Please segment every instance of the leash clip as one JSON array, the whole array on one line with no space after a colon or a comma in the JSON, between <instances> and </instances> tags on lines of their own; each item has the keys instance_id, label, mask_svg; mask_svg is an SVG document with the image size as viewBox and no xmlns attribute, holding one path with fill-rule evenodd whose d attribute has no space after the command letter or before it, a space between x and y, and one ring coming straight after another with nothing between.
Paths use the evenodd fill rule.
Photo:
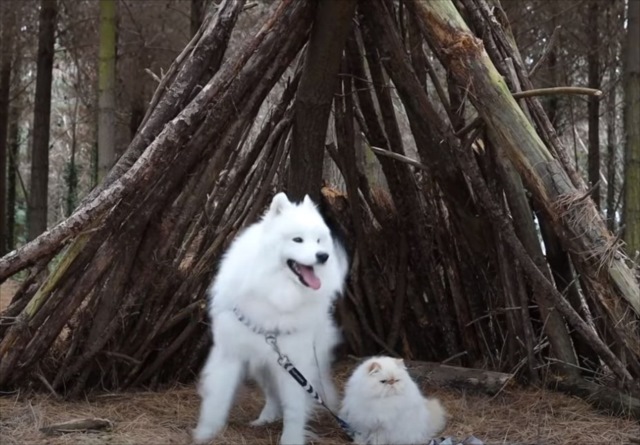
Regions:
<instances>
[{"instance_id":1,"label":"leash clip","mask_svg":"<svg viewBox=\"0 0 640 445\"><path fill-rule=\"evenodd\" d=\"M278 357L277 362L282 367L286 367L290 362L289 358L284 354L280 350L277 343L277 334L273 333L266 333L265 336L265 340L268 345L275 351Z\"/></svg>"}]
</instances>

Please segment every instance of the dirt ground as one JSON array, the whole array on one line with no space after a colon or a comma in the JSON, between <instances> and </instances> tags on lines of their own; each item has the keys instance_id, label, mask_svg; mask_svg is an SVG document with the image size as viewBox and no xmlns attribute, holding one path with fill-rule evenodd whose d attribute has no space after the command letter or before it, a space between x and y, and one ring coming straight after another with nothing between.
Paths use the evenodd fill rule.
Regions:
<instances>
[{"instance_id":1,"label":"dirt ground","mask_svg":"<svg viewBox=\"0 0 640 445\"><path fill-rule=\"evenodd\" d=\"M156 392L94 393L79 401L61 401L50 394L0 393L0 445L137 445L190 444L190 432L197 420L199 400L193 385ZM440 398L449 414L449 423L443 435L462 439L472 434L489 445L507 444L530 445L609 445L640 444L640 427L635 420L603 415L596 412L584 401L546 390L510 388L493 397L431 387L422 388L428 396ZM231 412L228 426L214 443L234 445L249 444L266 445L277 444L282 424L255 428L247 424L256 418L261 408L262 396L255 387L246 387L240 391L235 405ZM39 431L42 427L75 419L102 418L114 423L110 431L67 433L50 437ZM347 442L342 437L337 426L329 416L321 413L310 425L315 437L311 443L321 445ZM0 289L0 310L7 306L15 288L14 283L4 283ZM336 380L341 387L354 364L350 362L337 367Z\"/></svg>"}]
</instances>

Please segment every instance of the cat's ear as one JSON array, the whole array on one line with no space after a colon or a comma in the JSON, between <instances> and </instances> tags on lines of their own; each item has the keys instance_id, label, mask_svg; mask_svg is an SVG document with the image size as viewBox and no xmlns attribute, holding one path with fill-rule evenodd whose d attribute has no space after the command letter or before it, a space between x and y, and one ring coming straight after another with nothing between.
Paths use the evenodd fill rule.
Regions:
<instances>
[{"instance_id":1,"label":"cat's ear","mask_svg":"<svg viewBox=\"0 0 640 445\"><path fill-rule=\"evenodd\" d=\"M375 362L370 363L368 367L368 374L371 375L376 373L380 371L381 367L381 365L377 362L373 361Z\"/></svg>"},{"instance_id":2,"label":"cat's ear","mask_svg":"<svg viewBox=\"0 0 640 445\"><path fill-rule=\"evenodd\" d=\"M402 368L405 369L406 369L406 366L403 359L401 358L397 358L399 359L394 359L397 366Z\"/></svg>"}]
</instances>

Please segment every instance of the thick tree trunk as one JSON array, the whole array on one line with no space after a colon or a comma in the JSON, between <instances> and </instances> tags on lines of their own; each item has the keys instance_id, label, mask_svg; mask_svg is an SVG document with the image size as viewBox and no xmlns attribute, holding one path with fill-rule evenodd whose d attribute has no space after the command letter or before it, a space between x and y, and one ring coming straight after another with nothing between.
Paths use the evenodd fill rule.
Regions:
<instances>
[{"instance_id":1,"label":"thick tree trunk","mask_svg":"<svg viewBox=\"0 0 640 445\"><path fill-rule=\"evenodd\" d=\"M296 99L288 184L289 199L300 200L308 193L317 203L319 201L327 126L335 89L338 79L337 75L347 36L351 28L357 0L343 0L338 2L330 0L320 0L317 5L315 20L306 53L302 75Z\"/></svg>"},{"instance_id":2,"label":"thick tree trunk","mask_svg":"<svg viewBox=\"0 0 640 445\"><path fill-rule=\"evenodd\" d=\"M11 76L13 52L13 15L10 10L10 5L4 4L0 6L0 27L1 25L0 54L0 256L4 255L7 251L8 247L8 235L7 214L8 210L7 201L7 173L8 145L9 141L8 134L10 108L9 97L11 81Z\"/></svg>"},{"instance_id":3,"label":"thick tree trunk","mask_svg":"<svg viewBox=\"0 0 640 445\"><path fill-rule=\"evenodd\" d=\"M640 251L640 105L640 50L638 46L640 39L640 0L630 0L628 4L628 26L627 31L625 65L624 71L625 107L624 122L626 139L625 140L624 207L624 240L627 245L627 251L631 257L635 257Z\"/></svg>"},{"instance_id":4,"label":"thick tree trunk","mask_svg":"<svg viewBox=\"0 0 640 445\"><path fill-rule=\"evenodd\" d=\"M53 65L55 36L57 9L57 0L41 0L40 7L37 70L36 88L34 108L34 125L32 145L32 159L30 189L30 195L27 218L28 224L28 239L33 240L47 229L49 154L52 71Z\"/></svg>"},{"instance_id":5,"label":"thick tree trunk","mask_svg":"<svg viewBox=\"0 0 640 445\"><path fill-rule=\"evenodd\" d=\"M601 188L600 183L600 115L600 97L593 95L588 97L588 176L589 182L592 188L592 198L596 206L600 209L600 192ZM600 65L601 41L598 29L600 10L599 8L600 0L591 0L588 6L588 17L586 25L585 33L588 37L589 44L588 51L588 84L590 88L596 89L600 90Z\"/></svg>"},{"instance_id":6,"label":"thick tree trunk","mask_svg":"<svg viewBox=\"0 0 640 445\"><path fill-rule=\"evenodd\" d=\"M74 107L71 125L71 151L66 174L67 189L66 204L66 216L70 216L75 208L77 204L78 174L76 163L76 159L78 140L78 117L79 99L77 96L74 100Z\"/></svg>"},{"instance_id":7,"label":"thick tree trunk","mask_svg":"<svg viewBox=\"0 0 640 445\"><path fill-rule=\"evenodd\" d=\"M100 0L100 34L98 84L98 182L102 182L113 165L115 160L115 91L116 69L116 48L117 44L116 37L116 0Z\"/></svg>"},{"instance_id":8,"label":"thick tree trunk","mask_svg":"<svg viewBox=\"0 0 640 445\"><path fill-rule=\"evenodd\" d=\"M16 226L16 199L17 185L19 174L18 168L19 164L19 111L16 105L10 106L10 112L8 138L8 145L7 200L7 250L10 251L14 250L16 236L15 232Z\"/></svg>"},{"instance_id":9,"label":"thick tree trunk","mask_svg":"<svg viewBox=\"0 0 640 445\"><path fill-rule=\"evenodd\" d=\"M616 176L616 145L617 147L616 134L617 110L616 111L617 88L613 87L610 92L607 101L606 120L607 136L607 178L606 201L606 213L607 225L610 231L615 232L616 228ZM617 78L618 56L616 53L610 67L610 77L611 81Z\"/></svg>"}]
</instances>

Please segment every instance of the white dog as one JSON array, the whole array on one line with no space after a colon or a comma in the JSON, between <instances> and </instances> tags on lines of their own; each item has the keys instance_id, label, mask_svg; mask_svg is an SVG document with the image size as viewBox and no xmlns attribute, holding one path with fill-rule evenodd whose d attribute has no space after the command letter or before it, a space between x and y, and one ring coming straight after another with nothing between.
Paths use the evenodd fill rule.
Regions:
<instances>
[{"instance_id":1,"label":"white dog","mask_svg":"<svg viewBox=\"0 0 640 445\"><path fill-rule=\"evenodd\" d=\"M333 410L338 406L337 394L330 375L332 352L339 340L339 333L329 314L334 300L342 290L348 270L348 261L344 249L334 238L314 204L307 195L301 204L291 203L283 192L274 197L262 220L250 226L236 238L223 258L209 294L211 299L210 312L215 343L202 372L200 386L202 402L198 425L194 432L194 440L199 443L212 439L225 425L236 389L246 373L257 381L266 396L265 406L253 425L260 425L283 418L284 424L280 444L304 444L305 428L313 400L277 362L278 355L265 341L264 332L276 332L278 347L318 391Z\"/></svg>"}]
</instances>

